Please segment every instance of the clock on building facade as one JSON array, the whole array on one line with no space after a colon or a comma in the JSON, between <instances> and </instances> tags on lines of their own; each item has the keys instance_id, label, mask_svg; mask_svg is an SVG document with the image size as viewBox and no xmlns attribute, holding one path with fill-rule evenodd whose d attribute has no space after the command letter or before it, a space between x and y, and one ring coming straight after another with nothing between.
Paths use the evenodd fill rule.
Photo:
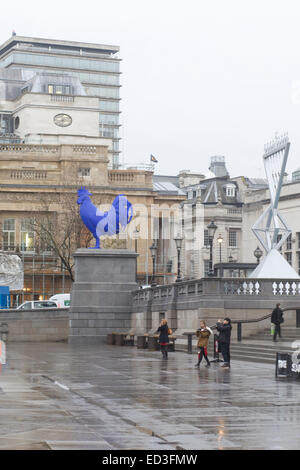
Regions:
<instances>
[{"instance_id":1,"label":"clock on building facade","mask_svg":"<svg viewBox=\"0 0 300 470\"><path fill-rule=\"evenodd\" d=\"M53 118L54 120L54 122L57 126L64 127L70 126L72 124L72 120L71 116L70 116L66 114L58 114Z\"/></svg>"}]
</instances>

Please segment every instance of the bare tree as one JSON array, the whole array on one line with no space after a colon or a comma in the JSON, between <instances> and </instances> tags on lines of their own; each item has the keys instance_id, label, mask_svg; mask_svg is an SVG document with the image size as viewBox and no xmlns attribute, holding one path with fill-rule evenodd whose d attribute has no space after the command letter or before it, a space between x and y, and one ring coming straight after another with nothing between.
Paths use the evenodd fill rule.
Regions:
<instances>
[{"instance_id":1,"label":"bare tree","mask_svg":"<svg viewBox=\"0 0 300 470\"><path fill-rule=\"evenodd\" d=\"M60 266L68 272L72 281L74 281L74 262L73 253L80 247L88 247L93 237L83 224L80 217L77 205L77 193L76 189L63 187L59 189L55 194L48 194L41 199L40 204L40 210L30 220L30 226L35 235L36 245L40 251L50 251L55 255L59 262Z\"/></svg>"}]
</instances>

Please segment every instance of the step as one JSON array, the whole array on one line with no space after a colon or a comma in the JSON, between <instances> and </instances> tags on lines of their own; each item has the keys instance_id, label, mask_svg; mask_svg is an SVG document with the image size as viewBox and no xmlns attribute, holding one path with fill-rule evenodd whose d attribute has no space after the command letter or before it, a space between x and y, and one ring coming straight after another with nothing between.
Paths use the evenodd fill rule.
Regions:
<instances>
[{"instance_id":1,"label":"step","mask_svg":"<svg viewBox=\"0 0 300 470\"><path fill-rule=\"evenodd\" d=\"M241 356L232 354L231 356L231 360L244 361L260 363L269 364L274 364L275 367L275 358L262 358L259 356L249 355L245 356Z\"/></svg>"},{"instance_id":2,"label":"step","mask_svg":"<svg viewBox=\"0 0 300 470\"><path fill-rule=\"evenodd\" d=\"M231 346L231 349L235 348L246 349L250 349L265 350L274 351L283 350L291 351L295 350L288 345L278 342L277 342L273 345L253 343L253 344L246 343L240 342L242 343L231 343L230 348Z\"/></svg>"}]
</instances>

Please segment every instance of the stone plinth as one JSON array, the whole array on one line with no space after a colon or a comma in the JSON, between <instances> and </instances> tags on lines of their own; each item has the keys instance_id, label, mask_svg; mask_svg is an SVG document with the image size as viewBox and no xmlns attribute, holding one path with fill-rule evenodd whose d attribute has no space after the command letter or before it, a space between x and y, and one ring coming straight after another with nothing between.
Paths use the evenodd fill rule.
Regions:
<instances>
[{"instance_id":1,"label":"stone plinth","mask_svg":"<svg viewBox=\"0 0 300 470\"><path fill-rule=\"evenodd\" d=\"M129 331L131 327L131 292L137 288L136 279L136 263L137 253L127 250L85 249L78 249L74 255L75 261L75 281L72 288L70 311L70 328L69 343L104 343L108 333Z\"/></svg>"}]
</instances>

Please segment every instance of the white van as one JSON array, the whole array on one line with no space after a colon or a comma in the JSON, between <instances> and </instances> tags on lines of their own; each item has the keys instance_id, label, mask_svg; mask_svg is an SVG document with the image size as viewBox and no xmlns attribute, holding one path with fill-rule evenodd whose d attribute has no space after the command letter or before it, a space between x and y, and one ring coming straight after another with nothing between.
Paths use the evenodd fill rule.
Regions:
<instances>
[{"instance_id":1,"label":"white van","mask_svg":"<svg viewBox=\"0 0 300 470\"><path fill-rule=\"evenodd\" d=\"M56 294L52 296L49 300L57 302L56 303L58 308L68 308L70 305L70 293L66 293L62 294Z\"/></svg>"},{"instance_id":2,"label":"white van","mask_svg":"<svg viewBox=\"0 0 300 470\"><path fill-rule=\"evenodd\" d=\"M54 301L50 301L50 298L49 300L35 301L26 301L17 307L17 310L25 310L38 309L47 308L45 309L53 308L57 308L58 306L56 302Z\"/></svg>"}]
</instances>

